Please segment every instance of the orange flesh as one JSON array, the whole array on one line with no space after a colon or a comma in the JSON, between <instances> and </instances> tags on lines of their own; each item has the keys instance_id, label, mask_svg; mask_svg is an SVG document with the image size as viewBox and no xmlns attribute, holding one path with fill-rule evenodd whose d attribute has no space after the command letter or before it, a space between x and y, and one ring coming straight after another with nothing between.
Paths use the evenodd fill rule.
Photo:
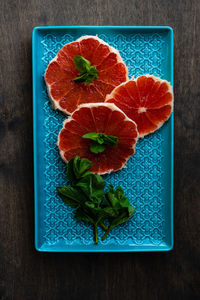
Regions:
<instances>
[{"instance_id":1,"label":"orange flesh","mask_svg":"<svg viewBox=\"0 0 200 300\"><path fill-rule=\"evenodd\" d=\"M90 159L93 164L92 171L101 174L118 170L122 167L130 156L134 154L134 147L136 143L138 134L135 123L131 121L128 121L124 114L117 110L113 110L104 104L103 106L82 107L74 112L71 119L65 123L64 127L61 131L59 137L59 149L63 152L65 160L68 161L77 155ZM90 140L81 138L83 135L90 132L104 133L108 135L118 136L118 143L116 147L111 146L107 146L104 152L97 154L90 152Z\"/></svg>"},{"instance_id":2,"label":"orange flesh","mask_svg":"<svg viewBox=\"0 0 200 300\"><path fill-rule=\"evenodd\" d=\"M114 88L114 87L127 80L127 70L125 64L121 62L118 62L118 58L116 53L112 52L108 46L99 42L96 38L87 38L77 42L73 42L64 46L58 53L56 60L50 63L45 74L45 80L48 87L51 98L59 104L59 107L67 113L71 113L76 109L79 104L95 102L104 102L106 95L110 93ZM85 83L75 83L74 80L79 74L74 65L74 55L80 55L90 61L91 65L97 66L98 74L98 79L94 81L89 85L85 85Z\"/></svg>"},{"instance_id":3,"label":"orange flesh","mask_svg":"<svg viewBox=\"0 0 200 300\"><path fill-rule=\"evenodd\" d=\"M107 96L106 102L113 103L117 106L131 119L136 122L137 126L140 136L143 136L152 132L156 130L168 119L172 112L173 95L170 87L169 83L153 76L139 76L136 80L131 80L124 83L114 89L109 96Z\"/></svg>"}]
</instances>

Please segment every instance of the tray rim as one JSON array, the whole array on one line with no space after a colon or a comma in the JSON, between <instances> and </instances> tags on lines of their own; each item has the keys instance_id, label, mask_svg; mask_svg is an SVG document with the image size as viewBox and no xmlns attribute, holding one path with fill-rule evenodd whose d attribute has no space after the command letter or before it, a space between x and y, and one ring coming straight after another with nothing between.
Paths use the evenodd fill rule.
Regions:
<instances>
[{"instance_id":1,"label":"tray rim","mask_svg":"<svg viewBox=\"0 0 200 300\"><path fill-rule=\"evenodd\" d=\"M36 115L36 72L35 63L36 45L35 41L36 35L38 31L61 29L96 29L94 28L103 29L117 29L124 30L122 29L145 30L168 30L170 33L170 41L171 45L170 54L171 58L170 62L171 72L171 84L174 90L174 35L173 28L169 26L122 26L104 25L100 26L96 25L75 25L71 26L37 26L33 28L32 33L32 90L33 98L32 102L33 108L33 153L34 175L34 228L35 234L34 245L36 250L40 252L73 253L93 253L116 252L162 252L171 251L174 246L174 202L173 196L174 182L174 111L172 112L171 119L171 150L170 181L171 188L170 199L170 216L171 220L170 243L163 246L156 245L150 246L133 246L127 245L120 249L120 245L113 249L112 247L105 249L97 249L93 248L88 250L86 245L84 247L80 246L75 247L72 245L64 249L57 249L52 246L51 250L44 249L40 246L38 246L38 223L37 225L38 217L38 208L37 185L37 146Z\"/></svg>"}]
</instances>

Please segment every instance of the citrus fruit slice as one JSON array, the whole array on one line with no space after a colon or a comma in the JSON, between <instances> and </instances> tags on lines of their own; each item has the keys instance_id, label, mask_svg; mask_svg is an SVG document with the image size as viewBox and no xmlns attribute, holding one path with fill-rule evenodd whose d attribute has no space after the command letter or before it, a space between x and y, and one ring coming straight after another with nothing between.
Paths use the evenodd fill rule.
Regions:
<instances>
[{"instance_id":1,"label":"citrus fruit slice","mask_svg":"<svg viewBox=\"0 0 200 300\"><path fill-rule=\"evenodd\" d=\"M49 64L45 73L45 80L49 96L55 109L59 109L68 114L70 114L76 109L79 104L95 102L104 102L106 95L110 93L115 87L128 79L128 70L119 53L117 50L110 46L102 40L95 36L84 36L73 42L67 44L58 52L56 56Z\"/></svg>"},{"instance_id":2,"label":"citrus fruit slice","mask_svg":"<svg viewBox=\"0 0 200 300\"><path fill-rule=\"evenodd\" d=\"M107 103L92 103L88 104L82 104L77 109L68 119L64 121L62 130L60 131L58 139L58 145L62 159L66 162L77 155L81 158L87 158L93 163L91 170L96 173L101 174L109 173L121 169L125 164L131 155L133 155L135 151L135 145L137 141L138 133L136 124L131 120L117 107L113 104ZM98 146L100 147L104 146L103 152L94 153L92 147L98 143L93 138L96 135L100 137ZM86 138L91 135L94 136L90 138ZM101 143L101 139L103 139L103 143ZM112 142L110 143L110 138Z\"/></svg>"},{"instance_id":3,"label":"citrus fruit slice","mask_svg":"<svg viewBox=\"0 0 200 300\"><path fill-rule=\"evenodd\" d=\"M120 85L113 90L110 95L107 95L106 100L107 103L113 103L117 106L131 119L137 124L137 128L140 136L141 137L153 132L162 126L166 120L170 117L173 109L173 96L172 87L169 82L166 81L152 75L144 75L139 77L134 80L130 80Z\"/></svg>"}]
</instances>

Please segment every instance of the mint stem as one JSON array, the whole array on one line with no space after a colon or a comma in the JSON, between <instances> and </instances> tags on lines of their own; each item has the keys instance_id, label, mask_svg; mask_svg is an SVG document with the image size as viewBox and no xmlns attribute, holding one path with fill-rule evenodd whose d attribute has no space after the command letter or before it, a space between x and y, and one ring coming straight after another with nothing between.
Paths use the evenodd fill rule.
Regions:
<instances>
[{"instance_id":1,"label":"mint stem","mask_svg":"<svg viewBox=\"0 0 200 300\"><path fill-rule=\"evenodd\" d=\"M105 240L107 236L114 227L110 225L103 236L102 236L101 240L104 241Z\"/></svg>"},{"instance_id":2,"label":"mint stem","mask_svg":"<svg viewBox=\"0 0 200 300\"><path fill-rule=\"evenodd\" d=\"M96 245L98 243L98 239L97 228L97 224L94 224L94 241Z\"/></svg>"},{"instance_id":3,"label":"mint stem","mask_svg":"<svg viewBox=\"0 0 200 300\"><path fill-rule=\"evenodd\" d=\"M100 222L99 224L101 228L105 231L109 229L108 228L103 222Z\"/></svg>"}]
</instances>

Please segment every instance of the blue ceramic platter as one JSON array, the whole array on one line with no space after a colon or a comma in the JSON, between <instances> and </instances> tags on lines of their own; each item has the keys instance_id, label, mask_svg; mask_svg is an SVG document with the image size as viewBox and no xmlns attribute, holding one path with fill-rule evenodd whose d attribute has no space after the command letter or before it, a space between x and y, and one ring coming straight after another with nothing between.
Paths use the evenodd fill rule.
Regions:
<instances>
[{"instance_id":1,"label":"blue ceramic platter","mask_svg":"<svg viewBox=\"0 0 200 300\"><path fill-rule=\"evenodd\" d=\"M97 35L114 47L118 49L129 69L129 77L145 74L153 74L169 81L173 84L173 30L169 27L130 27L108 26L67 26L59 27L40 27L34 28L32 41L33 45L33 116L34 138L34 168L35 200L35 246L37 250L49 252L106 252L167 251L173 249L173 114L160 130L138 141L136 152L127 163L127 167L118 172L104 176L107 183L122 187L136 209L134 217L126 223L115 228L104 242L100 241L98 245L94 245L92 227L82 222L77 222L73 217L73 209L63 204L57 195L56 187L66 183L65 172L65 164L60 157L56 144L58 135L65 117L61 112L53 110L47 95L43 76L48 64L64 44L71 42L83 35ZM99 228L99 238L103 233Z\"/></svg>"}]
</instances>

